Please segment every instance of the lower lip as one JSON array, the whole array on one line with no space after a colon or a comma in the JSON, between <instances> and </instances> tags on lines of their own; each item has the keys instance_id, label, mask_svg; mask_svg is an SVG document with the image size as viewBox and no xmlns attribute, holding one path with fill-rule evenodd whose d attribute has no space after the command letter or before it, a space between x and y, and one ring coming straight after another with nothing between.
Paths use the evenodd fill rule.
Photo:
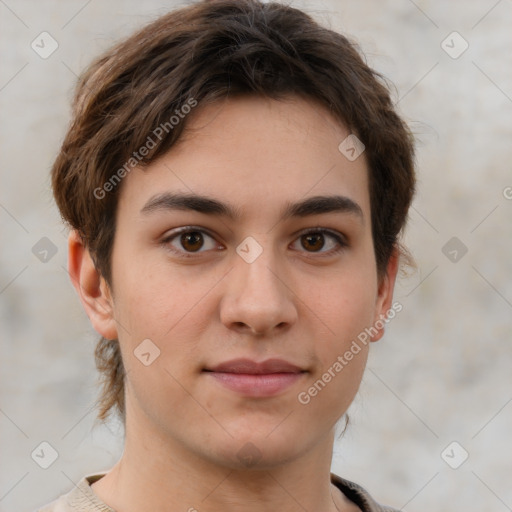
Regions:
<instances>
[{"instance_id":1,"label":"lower lip","mask_svg":"<svg viewBox=\"0 0 512 512\"><path fill-rule=\"evenodd\" d=\"M247 396L258 397L266 397L276 395L292 385L302 377L304 373L284 373L262 374L242 374L215 372L206 372L227 388Z\"/></svg>"}]
</instances>

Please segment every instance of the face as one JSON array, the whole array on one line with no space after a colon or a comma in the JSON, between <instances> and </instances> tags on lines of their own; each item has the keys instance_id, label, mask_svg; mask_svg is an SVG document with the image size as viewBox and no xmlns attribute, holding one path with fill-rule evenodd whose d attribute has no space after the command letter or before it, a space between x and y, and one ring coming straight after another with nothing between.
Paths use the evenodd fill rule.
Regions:
<instances>
[{"instance_id":1,"label":"face","mask_svg":"<svg viewBox=\"0 0 512 512\"><path fill-rule=\"evenodd\" d=\"M206 460L229 467L243 466L248 460L269 467L297 458L326 438L350 404L360 384L369 346L359 343L359 350L349 361L344 355L363 330L373 325L389 306L394 278L378 281L372 240L367 168L364 154L350 162L337 147L350 133L321 107L299 98L277 101L258 98L241 98L197 109L182 142L144 170L134 169L123 181L117 212L117 226L112 255L112 312L127 374L127 430L138 423L166 442L174 444Z\"/></svg>"}]
</instances>

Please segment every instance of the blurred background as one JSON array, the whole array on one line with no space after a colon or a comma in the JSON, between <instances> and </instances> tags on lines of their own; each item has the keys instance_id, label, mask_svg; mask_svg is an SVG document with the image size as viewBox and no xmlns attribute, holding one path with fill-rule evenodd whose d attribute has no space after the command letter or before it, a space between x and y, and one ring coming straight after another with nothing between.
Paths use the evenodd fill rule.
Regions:
<instances>
[{"instance_id":1,"label":"blurred background","mask_svg":"<svg viewBox=\"0 0 512 512\"><path fill-rule=\"evenodd\" d=\"M394 295L404 308L388 326L384 339L372 345L368 367L359 393L350 410L351 426L335 446L332 471L365 486L379 501L412 512L439 510L512 510L512 245L512 30L512 0L477 0L351 0L295 1L291 5L304 9L322 23L358 41L370 64L394 83L394 101L418 138L418 193L411 211L405 240L419 268L399 281ZM96 373L93 356L96 337L70 283L66 269L66 233L51 197L49 172L70 119L70 102L75 79L92 58L112 43L181 3L169 1L0 0L0 39L3 50L0 74L1 143L0 190L0 334L2 347L0 405L0 512L28 512L66 492L84 475L111 468L122 452L122 430L114 420L105 425L95 424ZM35 461L45 441L57 451L59 457L46 469Z\"/></svg>"}]
</instances>

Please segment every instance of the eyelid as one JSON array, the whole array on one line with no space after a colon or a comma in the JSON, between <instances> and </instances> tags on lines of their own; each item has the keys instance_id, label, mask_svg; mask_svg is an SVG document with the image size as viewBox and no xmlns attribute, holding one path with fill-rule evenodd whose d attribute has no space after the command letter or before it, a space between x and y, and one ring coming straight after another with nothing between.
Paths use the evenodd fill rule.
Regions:
<instances>
[{"instance_id":1,"label":"eyelid","mask_svg":"<svg viewBox=\"0 0 512 512\"><path fill-rule=\"evenodd\" d=\"M214 235L207 229L202 227L192 225L182 226L183 227L176 228L165 234L160 243L164 245L167 249L183 258L191 258L196 257L196 255L206 251L190 252L182 251L178 250L171 246L170 247L170 242L183 233L192 232L199 232L208 236L214 240L218 244Z\"/></svg>"},{"instance_id":2,"label":"eyelid","mask_svg":"<svg viewBox=\"0 0 512 512\"><path fill-rule=\"evenodd\" d=\"M335 240L338 246L337 248L328 251L322 252L316 252L300 251L308 254L313 255L317 254L322 256L331 256L337 254L341 251L347 248L349 244L346 236L339 232L328 228L317 226L318 227L307 228L301 231L296 235L296 239L301 236L303 236L311 233L316 234L318 233L329 236Z\"/></svg>"},{"instance_id":3,"label":"eyelid","mask_svg":"<svg viewBox=\"0 0 512 512\"><path fill-rule=\"evenodd\" d=\"M335 230L329 228L325 228L321 226L316 226L318 227L307 228L298 232L297 236L301 236L305 234L314 233L320 233L327 234L333 237L343 243L347 243L347 237L341 233Z\"/></svg>"}]
</instances>

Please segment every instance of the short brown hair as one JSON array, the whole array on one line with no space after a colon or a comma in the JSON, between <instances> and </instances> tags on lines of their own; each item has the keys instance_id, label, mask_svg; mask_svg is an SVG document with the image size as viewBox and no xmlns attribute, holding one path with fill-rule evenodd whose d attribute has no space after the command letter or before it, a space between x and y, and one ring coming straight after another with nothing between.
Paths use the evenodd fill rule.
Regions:
<instances>
[{"instance_id":1,"label":"short brown hair","mask_svg":"<svg viewBox=\"0 0 512 512\"><path fill-rule=\"evenodd\" d=\"M297 95L319 102L363 142L368 163L372 226L377 272L382 276L404 226L415 188L413 135L396 112L383 78L366 64L356 46L344 36L321 26L301 10L276 3L262 3L257 0L215 0L201 2L166 14L115 46L91 64L81 77L76 89L72 122L52 169L52 182L55 199L65 221L78 232L93 257L98 270L110 285L112 280L110 262L115 230L116 209L121 186L104 187L117 174L118 179L137 149L147 145L148 136L159 126L169 126L170 118L192 100L201 106L229 96L256 95L277 99ZM96 349L96 364L103 378L98 417L103 420L113 408L124 418L124 369L117 340L100 339ZM186 117L170 129L136 164L145 166L169 150L178 139L187 123Z\"/></svg>"}]
</instances>

